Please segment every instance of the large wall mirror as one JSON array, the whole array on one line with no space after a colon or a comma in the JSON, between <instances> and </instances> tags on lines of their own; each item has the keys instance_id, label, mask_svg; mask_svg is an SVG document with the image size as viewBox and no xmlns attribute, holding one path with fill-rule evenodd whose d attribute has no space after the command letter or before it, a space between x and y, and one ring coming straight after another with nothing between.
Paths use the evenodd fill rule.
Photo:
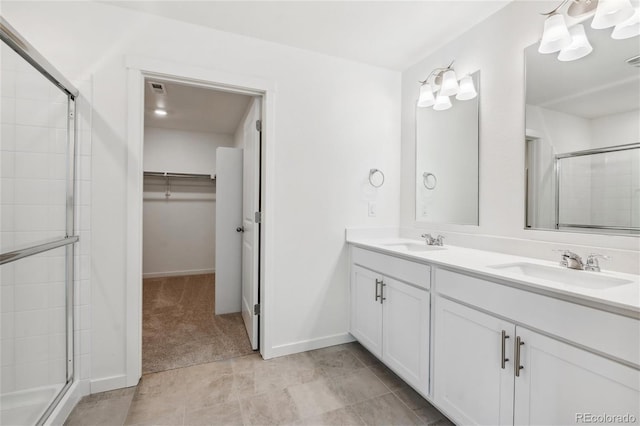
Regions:
<instances>
[{"instance_id":1,"label":"large wall mirror","mask_svg":"<svg viewBox=\"0 0 640 426\"><path fill-rule=\"evenodd\" d=\"M416 221L440 224L478 225L478 190L479 110L480 72L476 71L471 77L478 93L473 99L459 100L451 95L451 108L444 110L437 110L430 108L416 107Z\"/></svg>"},{"instance_id":2,"label":"large wall mirror","mask_svg":"<svg viewBox=\"0 0 640 426\"><path fill-rule=\"evenodd\" d=\"M583 26L594 50L587 56L570 62L559 61L556 54L538 54L538 43L525 49L526 71L526 165L526 229L546 229L615 234L640 234L640 42L638 37L621 40L611 39L611 30L592 29L588 21Z\"/></svg>"}]
</instances>

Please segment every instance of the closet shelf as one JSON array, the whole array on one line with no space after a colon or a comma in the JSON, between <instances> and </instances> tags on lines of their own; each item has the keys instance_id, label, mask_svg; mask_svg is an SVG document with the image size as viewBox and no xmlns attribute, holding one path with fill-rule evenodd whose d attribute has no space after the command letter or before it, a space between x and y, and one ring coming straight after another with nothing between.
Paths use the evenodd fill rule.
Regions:
<instances>
[{"instance_id":1,"label":"closet shelf","mask_svg":"<svg viewBox=\"0 0 640 426\"><path fill-rule=\"evenodd\" d=\"M216 175L213 176L209 174L198 174L184 173L168 172L164 172L144 171L144 177L172 178L198 179L206 179L214 181L216 180Z\"/></svg>"}]
</instances>

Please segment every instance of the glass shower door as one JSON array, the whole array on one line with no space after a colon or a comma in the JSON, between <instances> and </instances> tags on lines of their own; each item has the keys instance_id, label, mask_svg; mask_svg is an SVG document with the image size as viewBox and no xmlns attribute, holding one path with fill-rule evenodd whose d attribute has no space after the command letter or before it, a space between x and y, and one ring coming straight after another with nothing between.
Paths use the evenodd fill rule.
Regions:
<instances>
[{"instance_id":1,"label":"glass shower door","mask_svg":"<svg viewBox=\"0 0 640 426\"><path fill-rule=\"evenodd\" d=\"M76 90L56 79L56 71L0 17L0 33L3 42L0 53L0 121L1 125L0 156L0 424L32 425L44 422L73 381L73 280L74 244L78 239L74 234L75 105Z\"/></svg>"}]
</instances>

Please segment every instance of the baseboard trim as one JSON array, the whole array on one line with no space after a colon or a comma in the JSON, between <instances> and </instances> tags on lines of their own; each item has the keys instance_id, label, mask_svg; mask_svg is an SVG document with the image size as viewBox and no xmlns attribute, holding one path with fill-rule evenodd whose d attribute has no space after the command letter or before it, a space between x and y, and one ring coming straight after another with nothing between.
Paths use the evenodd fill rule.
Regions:
<instances>
[{"instance_id":1,"label":"baseboard trim","mask_svg":"<svg viewBox=\"0 0 640 426\"><path fill-rule=\"evenodd\" d=\"M127 387L127 379L126 375L117 375L119 376L114 376L93 380L90 383L90 393L93 394Z\"/></svg>"},{"instance_id":2,"label":"baseboard trim","mask_svg":"<svg viewBox=\"0 0 640 426\"><path fill-rule=\"evenodd\" d=\"M214 274L216 269L199 269L195 270L173 271L160 272L143 273L143 279L152 278L172 277L179 276L199 275L206 274Z\"/></svg>"},{"instance_id":3,"label":"baseboard trim","mask_svg":"<svg viewBox=\"0 0 640 426\"><path fill-rule=\"evenodd\" d=\"M268 354L268 358L273 358L298 353L328 347L355 341L353 337L349 332L338 334L300 341L272 347Z\"/></svg>"}]
</instances>

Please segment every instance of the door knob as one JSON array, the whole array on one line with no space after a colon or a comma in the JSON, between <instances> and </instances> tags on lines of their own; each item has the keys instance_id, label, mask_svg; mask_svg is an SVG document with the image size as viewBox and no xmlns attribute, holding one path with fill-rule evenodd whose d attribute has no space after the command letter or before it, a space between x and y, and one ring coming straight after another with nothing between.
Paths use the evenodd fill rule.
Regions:
<instances>
[{"instance_id":1,"label":"door knob","mask_svg":"<svg viewBox=\"0 0 640 426\"><path fill-rule=\"evenodd\" d=\"M236 230L236 232L240 233L244 232L244 227L237 227Z\"/></svg>"}]
</instances>

